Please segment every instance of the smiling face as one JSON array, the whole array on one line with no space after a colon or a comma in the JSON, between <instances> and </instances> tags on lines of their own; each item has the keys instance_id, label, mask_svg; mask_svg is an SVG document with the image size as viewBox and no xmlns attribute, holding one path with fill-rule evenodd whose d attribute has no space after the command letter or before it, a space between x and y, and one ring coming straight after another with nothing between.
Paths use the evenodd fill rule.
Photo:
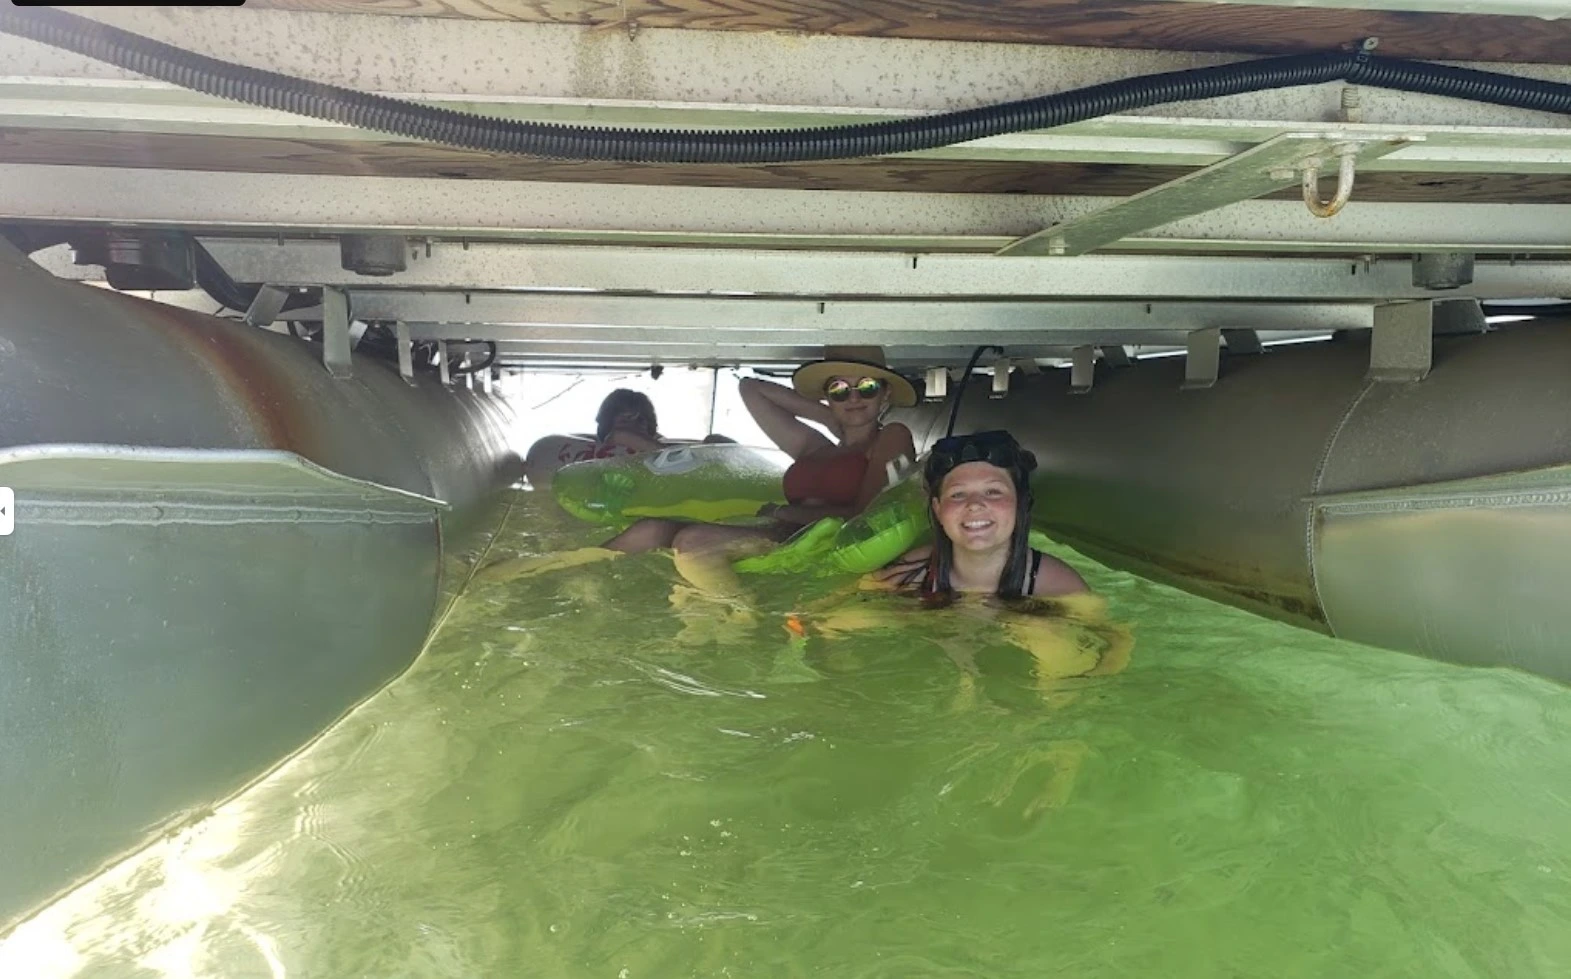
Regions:
<instances>
[{"instance_id":1,"label":"smiling face","mask_svg":"<svg viewBox=\"0 0 1571 979\"><path fill-rule=\"evenodd\" d=\"M1000 547L1008 547L1015 528L1017 512L1017 494L1009 471L981 461L960 464L943 477L938 494L932 501L933 512L944 532L958 551L981 552Z\"/></svg>"},{"instance_id":2,"label":"smiling face","mask_svg":"<svg viewBox=\"0 0 1571 979\"><path fill-rule=\"evenodd\" d=\"M842 425L859 426L875 422L890 396L889 384L877 378L870 378L865 375L836 375L826 382L824 396L831 410ZM841 391L845 394L842 400L836 400ZM868 393L876 385L876 393Z\"/></svg>"}]
</instances>

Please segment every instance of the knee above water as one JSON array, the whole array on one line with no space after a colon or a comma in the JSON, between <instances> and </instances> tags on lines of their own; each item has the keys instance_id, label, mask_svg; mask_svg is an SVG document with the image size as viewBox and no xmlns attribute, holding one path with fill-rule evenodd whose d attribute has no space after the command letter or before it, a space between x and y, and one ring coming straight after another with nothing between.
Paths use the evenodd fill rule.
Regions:
<instances>
[{"instance_id":1,"label":"knee above water","mask_svg":"<svg viewBox=\"0 0 1571 979\"><path fill-rule=\"evenodd\" d=\"M673 548L680 552L689 552L710 549L716 545L718 536L711 527L703 525L692 525L681 529L675 535L672 541Z\"/></svg>"}]
</instances>

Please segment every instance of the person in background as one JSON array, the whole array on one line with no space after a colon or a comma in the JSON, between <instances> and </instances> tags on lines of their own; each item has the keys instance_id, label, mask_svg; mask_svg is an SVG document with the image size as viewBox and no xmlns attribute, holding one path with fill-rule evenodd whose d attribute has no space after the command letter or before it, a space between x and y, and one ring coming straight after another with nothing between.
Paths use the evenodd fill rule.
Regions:
<instances>
[{"instance_id":1,"label":"person in background","mask_svg":"<svg viewBox=\"0 0 1571 979\"><path fill-rule=\"evenodd\" d=\"M621 388L610 393L602 402L597 412L595 436L598 446L617 446L636 451L656 451L666 444L659 433L656 411L651 400L642 392Z\"/></svg>"},{"instance_id":2,"label":"person in background","mask_svg":"<svg viewBox=\"0 0 1571 979\"><path fill-rule=\"evenodd\" d=\"M623 388L614 391L603 400L596 416L596 440L599 446L618 446L635 452L654 451L679 443L665 438L659 433L657 415L652 401L641 392ZM735 443L733 439L717 434L711 434L701 441L707 444Z\"/></svg>"}]
</instances>

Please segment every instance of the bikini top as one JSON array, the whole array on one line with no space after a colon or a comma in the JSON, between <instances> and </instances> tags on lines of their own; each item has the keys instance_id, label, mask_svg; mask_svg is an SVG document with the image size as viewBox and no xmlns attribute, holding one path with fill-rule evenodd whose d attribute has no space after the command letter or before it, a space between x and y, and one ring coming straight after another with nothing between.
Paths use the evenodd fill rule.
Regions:
<instances>
[{"instance_id":1,"label":"bikini top","mask_svg":"<svg viewBox=\"0 0 1571 979\"><path fill-rule=\"evenodd\" d=\"M919 566L897 578L897 587L903 588L915 586L920 590L925 589L928 574L931 568L931 562L924 560ZM1033 548L1031 552L1032 556L1023 593L1024 596L1031 596L1034 592L1044 553Z\"/></svg>"},{"instance_id":2,"label":"bikini top","mask_svg":"<svg viewBox=\"0 0 1571 979\"><path fill-rule=\"evenodd\" d=\"M797 504L810 500L832 506L850 506L857 503L869 461L865 452L837 452L833 453L816 453L795 461L786 471L783 478L783 490L788 503Z\"/></svg>"}]
</instances>

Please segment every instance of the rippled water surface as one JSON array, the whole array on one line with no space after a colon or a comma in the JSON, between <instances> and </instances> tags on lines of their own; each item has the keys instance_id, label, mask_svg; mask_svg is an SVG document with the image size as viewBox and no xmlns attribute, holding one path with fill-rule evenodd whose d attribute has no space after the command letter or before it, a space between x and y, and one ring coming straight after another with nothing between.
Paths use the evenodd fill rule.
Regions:
<instances>
[{"instance_id":1,"label":"rippled water surface","mask_svg":"<svg viewBox=\"0 0 1571 979\"><path fill-rule=\"evenodd\" d=\"M21 928L0 950L0 975L287 977L1043 977L1559 977L1571 974L1571 698L1561 686L1512 673L1461 669L1317 638L1074 559L1136 639L1129 667L1118 675L1044 685L1025 658L953 612L898 611L893 626L793 647L782 613L805 602L798 583L773 583L750 621L686 598L666 557L651 555L472 586L415 669L274 775L197 826L127 861ZM523 493L495 550L502 555L556 552L595 538ZM955 663L957 637L976 654L974 679Z\"/></svg>"}]
</instances>

